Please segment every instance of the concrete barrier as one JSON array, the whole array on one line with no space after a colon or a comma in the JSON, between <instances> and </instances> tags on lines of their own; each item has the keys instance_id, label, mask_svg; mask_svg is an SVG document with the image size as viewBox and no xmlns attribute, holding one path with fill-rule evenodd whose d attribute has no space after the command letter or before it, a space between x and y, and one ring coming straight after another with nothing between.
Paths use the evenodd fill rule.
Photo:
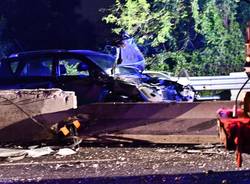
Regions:
<instances>
[{"instance_id":1,"label":"concrete barrier","mask_svg":"<svg viewBox=\"0 0 250 184\"><path fill-rule=\"evenodd\" d=\"M34 122L34 119L40 123L48 125L54 123L58 120L68 116L68 114L61 115L60 112L64 112L77 107L76 97L74 92L69 92L58 89L40 89L32 90L25 89L21 90L1 90L0 93L0 143L3 142L17 140L22 140L26 141L30 138L36 137L40 139L38 131L39 133L43 128ZM53 116L54 112L58 115Z\"/></svg>"}]
</instances>

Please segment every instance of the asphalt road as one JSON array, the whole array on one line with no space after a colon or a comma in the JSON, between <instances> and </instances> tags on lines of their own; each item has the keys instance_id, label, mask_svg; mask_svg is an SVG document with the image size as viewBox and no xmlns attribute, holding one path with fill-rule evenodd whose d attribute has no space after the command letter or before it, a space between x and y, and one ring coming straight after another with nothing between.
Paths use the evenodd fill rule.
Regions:
<instances>
[{"instance_id":1,"label":"asphalt road","mask_svg":"<svg viewBox=\"0 0 250 184\"><path fill-rule=\"evenodd\" d=\"M174 183L179 184L183 183L226 184L244 183L245 184L250 183L250 155L243 154L243 168L236 168L234 153L226 151L219 145L175 146L159 146L155 145L147 146L129 146L119 145L117 146L98 146L94 147L86 146L81 147L76 154L64 157L53 154L36 158L27 158L17 161L10 161L4 160L0 161L0 183L76 183L95 183L93 184L106 183L114 184L129 183Z\"/></svg>"}]
</instances>

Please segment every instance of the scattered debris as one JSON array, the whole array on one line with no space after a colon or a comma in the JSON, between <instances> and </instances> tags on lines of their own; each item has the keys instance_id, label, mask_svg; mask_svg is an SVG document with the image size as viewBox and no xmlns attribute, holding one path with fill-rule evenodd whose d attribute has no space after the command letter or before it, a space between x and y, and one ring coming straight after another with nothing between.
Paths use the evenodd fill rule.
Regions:
<instances>
[{"instance_id":1,"label":"scattered debris","mask_svg":"<svg viewBox=\"0 0 250 184\"><path fill-rule=\"evenodd\" d=\"M43 148L38 148L25 151L28 153L28 157L32 157L35 158L40 157L42 156L51 154L51 153L55 151L53 150L49 147L41 147Z\"/></svg>"},{"instance_id":2,"label":"scattered debris","mask_svg":"<svg viewBox=\"0 0 250 184\"><path fill-rule=\"evenodd\" d=\"M202 151L200 150L187 150L187 153L192 153L197 154L198 153L202 153Z\"/></svg>"},{"instance_id":3,"label":"scattered debris","mask_svg":"<svg viewBox=\"0 0 250 184\"><path fill-rule=\"evenodd\" d=\"M78 129L82 126L84 126L89 122L90 118L88 114L79 114L78 116L70 117L69 117L66 119L51 126L51 130L52 130L54 134L56 139L60 142L65 143L71 143L70 147L74 149L77 149L82 141L82 140L78 135Z\"/></svg>"},{"instance_id":4,"label":"scattered debris","mask_svg":"<svg viewBox=\"0 0 250 184\"><path fill-rule=\"evenodd\" d=\"M157 149L156 152L163 153L167 152L167 150L165 149Z\"/></svg>"},{"instance_id":5,"label":"scattered debris","mask_svg":"<svg viewBox=\"0 0 250 184\"><path fill-rule=\"evenodd\" d=\"M29 146L28 149L34 149L39 147L39 145L31 145L33 146Z\"/></svg>"},{"instance_id":6,"label":"scattered debris","mask_svg":"<svg viewBox=\"0 0 250 184\"><path fill-rule=\"evenodd\" d=\"M98 168L99 166L99 164L93 164L93 166L92 164L93 168Z\"/></svg>"},{"instance_id":7,"label":"scattered debris","mask_svg":"<svg viewBox=\"0 0 250 184\"><path fill-rule=\"evenodd\" d=\"M61 148L63 149L59 149L59 150L56 154L63 156L72 155L72 154L76 154L76 151L73 150L69 148Z\"/></svg>"},{"instance_id":8,"label":"scattered debris","mask_svg":"<svg viewBox=\"0 0 250 184\"><path fill-rule=\"evenodd\" d=\"M13 157L18 157L24 155L28 154L27 153L26 150L22 149L12 149L4 148L0 148L0 158Z\"/></svg>"},{"instance_id":9,"label":"scattered debris","mask_svg":"<svg viewBox=\"0 0 250 184\"><path fill-rule=\"evenodd\" d=\"M10 162L15 161L21 160L21 159L25 158L25 157L27 154L26 150L20 149L14 149L0 148L0 156L1 160L6 160Z\"/></svg>"},{"instance_id":10,"label":"scattered debris","mask_svg":"<svg viewBox=\"0 0 250 184\"><path fill-rule=\"evenodd\" d=\"M11 162L21 160L25 158L26 157L36 158L47 155L51 155L51 154L56 152L56 154L62 156L66 156L74 154L76 154L78 150L75 151L69 148L62 148L57 151L52 149L52 148L48 146L37 148L38 147L36 144L35 146L31 146L27 147L30 149L26 149L4 148L0 148L0 160L3 160Z\"/></svg>"}]
</instances>

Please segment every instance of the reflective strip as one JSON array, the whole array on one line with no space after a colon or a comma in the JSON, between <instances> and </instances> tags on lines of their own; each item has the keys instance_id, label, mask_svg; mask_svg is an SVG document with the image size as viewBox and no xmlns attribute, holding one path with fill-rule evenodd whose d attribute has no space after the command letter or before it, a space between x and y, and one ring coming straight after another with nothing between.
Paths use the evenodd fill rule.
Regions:
<instances>
[{"instance_id":1,"label":"reflective strip","mask_svg":"<svg viewBox=\"0 0 250 184\"><path fill-rule=\"evenodd\" d=\"M65 135L63 136L66 136L70 133L67 127L65 126L61 128L60 127L60 131Z\"/></svg>"},{"instance_id":2,"label":"reflective strip","mask_svg":"<svg viewBox=\"0 0 250 184\"><path fill-rule=\"evenodd\" d=\"M76 121L73 121L74 126L78 129L80 126L80 122L78 120L74 120Z\"/></svg>"}]
</instances>

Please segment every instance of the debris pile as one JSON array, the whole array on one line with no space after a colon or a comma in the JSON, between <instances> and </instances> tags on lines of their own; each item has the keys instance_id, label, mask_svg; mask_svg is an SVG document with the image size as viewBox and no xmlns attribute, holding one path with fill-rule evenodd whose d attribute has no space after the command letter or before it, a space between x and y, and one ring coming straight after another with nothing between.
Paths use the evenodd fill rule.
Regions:
<instances>
[{"instance_id":1,"label":"debris pile","mask_svg":"<svg viewBox=\"0 0 250 184\"><path fill-rule=\"evenodd\" d=\"M0 148L0 160L5 161L3 160L11 162L21 160L25 158L26 157L36 158L44 156L49 155L55 154L61 156L66 156L70 155L75 154L77 153L77 149L76 151L70 148L65 148L53 149L49 146L41 147L40 148L37 146L30 146L29 149L23 149L22 147L16 148Z\"/></svg>"}]
</instances>

